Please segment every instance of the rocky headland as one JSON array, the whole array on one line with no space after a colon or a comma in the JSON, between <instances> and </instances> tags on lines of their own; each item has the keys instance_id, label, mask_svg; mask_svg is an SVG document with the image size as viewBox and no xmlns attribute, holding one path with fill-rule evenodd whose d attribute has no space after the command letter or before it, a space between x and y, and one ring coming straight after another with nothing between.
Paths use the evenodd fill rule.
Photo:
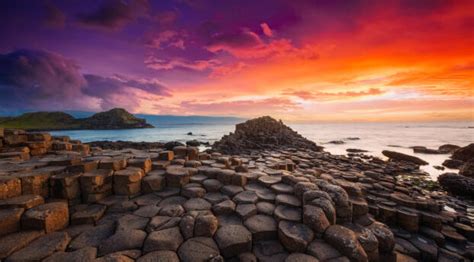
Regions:
<instances>
[{"instance_id":1,"label":"rocky headland","mask_svg":"<svg viewBox=\"0 0 474 262\"><path fill-rule=\"evenodd\" d=\"M97 113L87 118L76 118L64 112L40 112L26 113L16 117L6 117L0 118L0 127L7 128L14 128L32 131L65 130L72 130L89 129L93 130L116 129L147 128L153 128L153 126L147 123L145 119L138 118L121 108L117 108L104 112Z\"/></svg>"},{"instance_id":2,"label":"rocky headland","mask_svg":"<svg viewBox=\"0 0 474 262\"><path fill-rule=\"evenodd\" d=\"M196 147L170 143L132 149L121 146L103 148L71 140L67 137L53 137L48 134L0 128L0 261L283 261L472 261L474 257L474 211L471 200L457 198L441 190L428 190L417 180L411 180L406 177L420 177L419 160L388 152L390 161L364 155L336 156L323 151L319 146L299 135L281 122L264 116L236 126L236 132L224 137L209 150L201 152ZM464 164L472 158L461 157Z\"/></svg>"}]
</instances>

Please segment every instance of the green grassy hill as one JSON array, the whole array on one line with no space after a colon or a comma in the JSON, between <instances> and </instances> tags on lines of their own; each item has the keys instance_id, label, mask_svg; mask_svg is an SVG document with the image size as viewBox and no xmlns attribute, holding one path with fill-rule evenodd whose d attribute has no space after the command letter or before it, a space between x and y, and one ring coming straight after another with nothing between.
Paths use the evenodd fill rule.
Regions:
<instances>
[{"instance_id":1,"label":"green grassy hill","mask_svg":"<svg viewBox=\"0 0 474 262\"><path fill-rule=\"evenodd\" d=\"M9 128L15 128L29 130L61 130L84 129L117 129L140 128L154 127L146 123L144 119L137 118L125 110L123 109L113 109L109 111L98 113L88 118L77 119L67 113L59 112L40 112L26 113L16 117L4 117L0 118L0 127Z\"/></svg>"}]
</instances>

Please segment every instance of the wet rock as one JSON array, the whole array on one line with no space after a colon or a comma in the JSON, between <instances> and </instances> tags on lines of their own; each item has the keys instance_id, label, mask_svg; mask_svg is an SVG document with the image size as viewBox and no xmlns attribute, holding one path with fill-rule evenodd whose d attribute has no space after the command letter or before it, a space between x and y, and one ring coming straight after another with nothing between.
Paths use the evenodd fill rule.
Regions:
<instances>
[{"instance_id":1,"label":"wet rock","mask_svg":"<svg viewBox=\"0 0 474 262\"><path fill-rule=\"evenodd\" d=\"M345 227L338 225L333 225L328 228L324 234L324 240L328 243L334 247L343 254L351 259L351 261L368 261L367 255L366 253L358 241L355 233L351 230Z\"/></svg>"},{"instance_id":2,"label":"wet rock","mask_svg":"<svg viewBox=\"0 0 474 262\"><path fill-rule=\"evenodd\" d=\"M64 232L55 232L50 234L43 236L35 240L28 245L24 248L19 250L8 257L5 261L15 262L16 261L39 261L49 256L58 251L64 251L66 248L70 240L71 240L68 234Z\"/></svg>"},{"instance_id":3,"label":"wet rock","mask_svg":"<svg viewBox=\"0 0 474 262\"><path fill-rule=\"evenodd\" d=\"M314 233L309 227L304 224L287 221L280 221L278 227L278 235L279 239L286 249L293 252L304 252L308 244L312 241L314 237Z\"/></svg>"},{"instance_id":4,"label":"wet rock","mask_svg":"<svg viewBox=\"0 0 474 262\"><path fill-rule=\"evenodd\" d=\"M393 160L400 161L409 162L418 165L426 165L429 163L417 157L393 151L385 150L381 153L385 156Z\"/></svg>"},{"instance_id":5,"label":"wet rock","mask_svg":"<svg viewBox=\"0 0 474 262\"><path fill-rule=\"evenodd\" d=\"M224 257L228 258L252 250L252 237L251 233L244 226L238 225L227 225L219 228L215 235L215 239L219 247L221 253Z\"/></svg>"},{"instance_id":6,"label":"wet rock","mask_svg":"<svg viewBox=\"0 0 474 262\"><path fill-rule=\"evenodd\" d=\"M184 262L199 261L203 262L208 261L213 258L219 255L219 249L218 247L212 238L202 237L197 237L186 240L180 247L178 253L180 260Z\"/></svg>"},{"instance_id":7,"label":"wet rock","mask_svg":"<svg viewBox=\"0 0 474 262\"><path fill-rule=\"evenodd\" d=\"M464 176L474 178L474 159L471 159L471 160L464 163L461 167L459 171L459 174Z\"/></svg>"}]
</instances>

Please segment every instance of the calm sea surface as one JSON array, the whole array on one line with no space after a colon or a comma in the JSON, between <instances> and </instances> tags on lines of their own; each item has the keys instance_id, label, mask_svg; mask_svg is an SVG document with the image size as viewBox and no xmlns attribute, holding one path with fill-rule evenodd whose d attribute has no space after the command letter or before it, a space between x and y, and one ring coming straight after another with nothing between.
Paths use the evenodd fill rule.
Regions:
<instances>
[{"instance_id":1,"label":"calm sea surface","mask_svg":"<svg viewBox=\"0 0 474 262\"><path fill-rule=\"evenodd\" d=\"M414 154L410 146L425 146L429 148L434 148L447 143L463 146L474 142L474 122L457 122L415 123L327 123L305 124L288 124L295 130L307 138L325 147L325 150L334 154L346 154L346 148L355 148L367 150L369 154L384 158L380 151L387 149L418 156L431 164L422 168L434 179L440 174L447 171L439 171L432 167L440 164L450 156L443 154L439 155L419 154ZM205 142L213 142L220 139L223 135L233 131L235 126L231 124L208 123L204 124L195 123L191 124L169 124L151 123L158 127L151 129L116 130L106 130L56 131L51 133L55 135L67 135L74 139L78 139L87 142L101 140L145 141L149 142L154 141L164 142L171 141L185 141L195 139ZM342 140L345 144L335 144L327 143L334 140ZM360 140L349 140L350 137L356 137ZM192 132L192 136L186 134Z\"/></svg>"}]
</instances>

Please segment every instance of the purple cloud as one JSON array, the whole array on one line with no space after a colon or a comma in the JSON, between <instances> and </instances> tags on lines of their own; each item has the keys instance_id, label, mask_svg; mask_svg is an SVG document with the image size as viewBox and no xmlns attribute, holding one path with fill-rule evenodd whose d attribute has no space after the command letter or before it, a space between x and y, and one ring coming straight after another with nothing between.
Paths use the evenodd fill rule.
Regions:
<instances>
[{"instance_id":1,"label":"purple cloud","mask_svg":"<svg viewBox=\"0 0 474 262\"><path fill-rule=\"evenodd\" d=\"M45 17L44 22L47 26L55 28L62 28L65 26L66 20L66 15L56 6L52 3L52 2L48 1L44 4L45 12Z\"/></svg>"},{"instance_id":2,"label":"purple cloud","mask_svg":"<svg viewBox=\"0 0 474 262\"><path fill-rule=\"evenodd\" d=\"M146 15L149 9L149 5L148 0L132 0L128 1L120 0L105 0L98 9L91 13L84 13L77 16L80 23L86 26L97 27L99 28L116 30L137 19L138 18Z\"/></svg>"}]
</instances>

